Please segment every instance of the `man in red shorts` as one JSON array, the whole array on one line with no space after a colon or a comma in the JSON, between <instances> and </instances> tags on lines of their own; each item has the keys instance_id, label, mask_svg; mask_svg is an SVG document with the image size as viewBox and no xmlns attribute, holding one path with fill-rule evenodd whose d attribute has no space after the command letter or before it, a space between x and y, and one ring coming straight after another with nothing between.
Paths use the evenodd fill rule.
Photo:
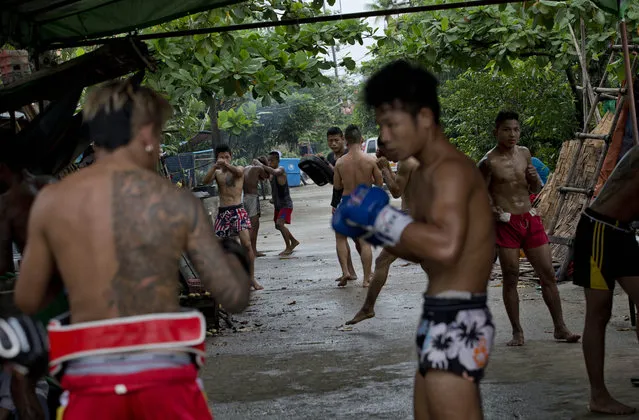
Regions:
<instances>
[{"instance_id":1,"label":"man in red shorts","mask_svg":"<svg viewBox=\"0 0 639 420\"><path fill-rule=\"evenodd\" d=\"M181 311L177 290L179 261L183 251L187 253L205 286L226 310L237 313L247 307L249 294L249 267L243 249L231 240L227 242L216 239L200 202L189 192L177 188L156 173L162 128L172 111L168 102L156 92L127 81L112 81L94 90L88 95L83 113L91 138L102 151L96 163L49 186L39 193L31 210L25 251L15 291L15 305L26 314L36 314L46 303L54 272L58 271L67 292L70 310L70 324L54 321L49 324L49 367L51 373L59 375L65 392L61 400L63 413L57 418L68 420L187 419L204 420L212 417L196 374L204 353L205 323L200 311ZM35 351L35 347L15 346L22 353Z\"/></svg>"},{"instance_id":2,"label":"man in red shorts","mask_svg":"<svg viewBox=\"0 0 639 420\"><path fill-rule=\"evenodd\" d=\"M581 336L571 333L564 323L559 293L557 286L548 239L541 220L531 205L530 194L539 192L542 186L541 181L531 161L531 155L528 149L517 145L520 137L520 126L518 113L502 111L498 114L494 132L498 145L488 152L478 165L487 183L492 202L493 211L497 220L496 227L496 241L499 248L498 253L503 276L503 299L513 330L513 338L507 345L512 346L523 346L524 336L519 317L519 300L517 288L519 265L520 249L523 249L527 257L540 279L543 298L550 312L553 321L555 339L571 342L577 342Z\"/></svg>"},{"instance_id":3,"label":"man in red shorts","mask_svg":"<svg viewBox=\"0 0 639 420\"><path fill-rule=\"evenodd\" d=\"M299 241L295 238L285 224L291 224L291 219L293 208L293 203L291 197L285 169L279 165L280 161L280 156L278 151L271 151L268 156L268 166L262 164L257 160L253 162L256 165L261 165L271 177L271 185L274 207L274 221L276 229L281 233L284 240L286 248L278 255L285 256L292 254L295 248L299 245Z\"/></svg>"}]
</instances>

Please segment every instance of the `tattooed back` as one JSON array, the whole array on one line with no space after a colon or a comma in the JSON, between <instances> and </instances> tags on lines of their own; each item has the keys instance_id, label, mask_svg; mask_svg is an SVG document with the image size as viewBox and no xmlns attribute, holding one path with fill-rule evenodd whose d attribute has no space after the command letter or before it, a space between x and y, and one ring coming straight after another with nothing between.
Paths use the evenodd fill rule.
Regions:
<instances>
[{"instance_id":1,"label":"tattooed back","mask_svg":"<svg viewBox=\"0 0 639 420\"><path fill-rule=\"evenodd\" d=\"M197 207L200 203L189 193L177 189L166 180L147 170L112 163L108 165L96 164L68 177L42 194L40 206L47 208L42 230L68 292L73 322L79 322L160 312L178 311L178 264L182 251L186 250L188 237L197 222Z\"/></svg>"}]
</instances>

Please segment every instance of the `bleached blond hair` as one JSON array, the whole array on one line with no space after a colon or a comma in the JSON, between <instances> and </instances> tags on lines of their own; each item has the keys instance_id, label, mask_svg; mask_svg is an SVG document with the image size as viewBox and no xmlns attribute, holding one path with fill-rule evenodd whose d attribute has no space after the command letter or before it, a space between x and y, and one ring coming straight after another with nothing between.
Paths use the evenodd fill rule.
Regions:
<instances>
[{"instance_id":1,"label":"bleached blond hair","mask_svg":"<svg viewBox=\"0 0 639 420\"><path fill-rule=\"evenodd\" d=\"M130 101L132 110L131 119L131 138L134 138L140 129L148 124L152 124L154 131L159 133L172 114L172 108L168 101L156 91L146 87L135 87L130 80L116 80L107 82L91 90L88 94L83 110L83 118L85 122L90 122L101 110L106 115L119 111Z\"/></svg>"}]
</instances>

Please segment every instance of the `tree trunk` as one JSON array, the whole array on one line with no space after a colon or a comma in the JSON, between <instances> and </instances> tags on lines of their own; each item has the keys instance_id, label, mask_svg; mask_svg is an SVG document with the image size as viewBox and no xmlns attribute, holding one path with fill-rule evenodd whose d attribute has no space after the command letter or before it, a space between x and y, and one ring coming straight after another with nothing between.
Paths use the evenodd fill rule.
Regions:
<instances>
[{"instance_id":1,"label":"tree trunk","mask_svg":"<svg viewBox=\"0 0 639 420\"><path fill-rule=\"evenodd\" d=\"M572 69L566 68L565 72L571 89L574 97L575 108L576 114L576 120L581 122L584 118L583 107L583 96L577 88L577 84Z\"/></svg>"},{"instance_id":2,"label":"tree trunk","mask_svg":"<svg viewBox=\"0 0 639 420\"><path fill-rule=\"evenodd\" d=\"M223 143L223 141L220 130L218 126L218 116L219 102L214 95L209 95L205 93L204 95L204 99L207 104L210 122L211 140L211 147L214 149Z\"/></svg>"}]
</instances>

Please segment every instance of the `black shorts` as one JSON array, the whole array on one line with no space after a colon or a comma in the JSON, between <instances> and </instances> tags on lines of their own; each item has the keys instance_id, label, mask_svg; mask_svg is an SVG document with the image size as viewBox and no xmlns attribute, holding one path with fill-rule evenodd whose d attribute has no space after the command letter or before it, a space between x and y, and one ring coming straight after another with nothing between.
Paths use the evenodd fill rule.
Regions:
<instances>
[{"instance_id":1,"label":"black shorts","mask_svg":"<svg viewBox=\"0 0 639 420\"><path fill-rule=\"evenodd\" d=\"M483 377L493 343L495 331L491 313L486 304L487 300L486 295L472 295L468 292L468 297L456 298L458 297L424 296L424 306L422 318L418 329L416 342L419 361L419 371L424 377L429 370L439 370L451 372L478 384Z\"/></svg>"},{"instance_id":2,"label":"black shorts","mask_svg":"<svg viewBox=\"0 0 639 420\"><path fill-rule=\"evenodd\" d=\"M623 277L639 276L639 245L636 240L635 233L627 223L623 223L609 217L600 214L590 209L586 209L579 221L575 235L573 261L574 266L573 283L586 288L613 291L616 279Z\"/></svg>"}]
</instances>

